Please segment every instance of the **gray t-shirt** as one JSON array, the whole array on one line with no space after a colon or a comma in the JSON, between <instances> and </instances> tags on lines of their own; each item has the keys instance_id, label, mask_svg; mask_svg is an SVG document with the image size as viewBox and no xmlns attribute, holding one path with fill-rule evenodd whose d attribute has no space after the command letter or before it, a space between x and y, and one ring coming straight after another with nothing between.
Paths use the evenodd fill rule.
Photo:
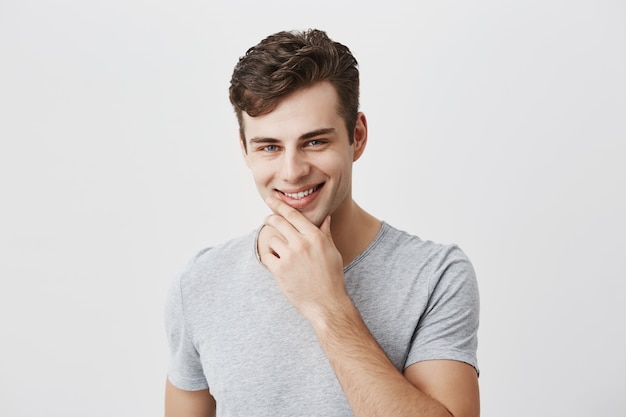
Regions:
<instances>
[{"instance_id":1,"label":"gray t-shirt","mask_svg":"<svg viewBox=\"0 0 626 417\"><path fill-rule=\"evenodd\" d=\"M209 388L217 403L217 416L328 416L336 417L353 415L334 373L310 325L285 298L272 275L258 259L256 249L257 231L198 253L172 285L166 308L166 326L171 352L169 381L182 390L197 390ZM382 228L373 242L344 269L346 289L370 331L400 372L415 362L438 359L456 360L468 363L478 370L476 353L479 316L479 294L474 270L469 260L458 246L433 243L394 228L383 222Z\"/></svg>"}]
</instances>

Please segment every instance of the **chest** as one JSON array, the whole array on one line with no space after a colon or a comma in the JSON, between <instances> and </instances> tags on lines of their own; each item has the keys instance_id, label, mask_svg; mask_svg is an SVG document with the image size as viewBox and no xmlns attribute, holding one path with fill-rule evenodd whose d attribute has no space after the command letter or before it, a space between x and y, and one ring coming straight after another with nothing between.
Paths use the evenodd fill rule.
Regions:
<instances>
[{"instance_id":1,"label":"chest","mask_svg":"<svg viewBox=\"0 0 626 417\"><path fill-rule=\"evenodd\" d=\"M259 410L271 409L290 410L287 415L326 415L333 416L352 415L342 390L310 324L289 304L269 272L264 271L239 277L234 276L198 289L194 304L203 307L189 312L191 331L211 392L223 407L237 407L236 410L224 411L224 415L258 415ZM402 370L419 315L415 295L400 290L399 295L377 284L370 284L360 276L346 276L346 287L369 329L398 369ZM360 277L359 285L350 284ZM329 410L327 415L321 410Z\"/></svg>"}]
</instances>

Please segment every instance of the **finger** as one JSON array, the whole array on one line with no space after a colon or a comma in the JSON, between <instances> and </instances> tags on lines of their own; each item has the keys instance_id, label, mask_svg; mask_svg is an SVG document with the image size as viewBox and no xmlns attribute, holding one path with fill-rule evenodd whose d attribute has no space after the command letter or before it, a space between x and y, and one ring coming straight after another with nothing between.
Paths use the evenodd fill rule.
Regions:
<instances>
[{"instance_id":1,"label":"finger","mask_svg":"<svg viewBox=\"0 0 626 417\"><path fill-rule=\"evenodd\" d=\"M281 238L285 243L291 240L297 239L301 234L292 224L288 222L285 218L278 214L272 214L265 217L264 224L272 229L271 235L275 235Z\"/></svg>"},{"instance_id":2,"label":"finger","mask_svg":"<svg viewBox=\"0 0 626 417\"><path fill-rule=\"evenodd\" d=\"M282 255L286 254L288 247L287 243L279 236L271 236L267 238L267 250L271 253L277 258L280 259Z\"/></svg>"},{"instance_id":3,"label":"finger","mask_svg":"<svg viewBox=\"0 0 626 417\"><path fill-rule=\"evenodd\" d=\"M261 258L262 262L269 271L273 272L277 265L280 260L280 256L269 246L265 246L264 248L259 248L259 254Z\"/></svg>"},{"instance_id":4,"label":"finger","mask_svg":"<svg viewBox=\"0 0 626 417\"><path fill-rule=\"evenodd\" d=\"M303 215L299 211L288 205L279 199L272 197L268 197L265 202L273 212L281 216L301 233L306 234L307 232L311 233L319 229L312 223Z\"/></svg>"},{"instance_id":5,"label":"finger","mask_svg":"<svg viewBox=\"0 0 626 417\"><path fill-rule=\"evenodd\" d=\"M331 229L330 230L331 221L331 217L329 214L324 220L320 226L320 230L327 235L327 236L332 238Z\"/></svg>"},{"instance_id":6,"label":"finger","mask_svg":"<svg viewBox=\"0 0 626 417\"><path fill-rule=\"evenodd\" d=\"M270 215L265 218L264 223L263 232L266 237L265 241L268 241L270 237L275 237L280 239L285 243L287 243L287 240L283 234L279 231L271 224L273 222L268 218L272 216L279 217L281 216L274 215Z\"/></svg>"},{"instance_id":7,"label":"finger","mask_svg":"<svg viewBox=\"0 0 626 417\"><path fill-rule=\"evenodd\" d=\"M264 244L258 246L258 250L261 257L264 263L273 262L277 261L281 258L281 254L286 254L288 249L287 243L280 234L272 233L264 239Z\"/></svg>"}]
</instances>

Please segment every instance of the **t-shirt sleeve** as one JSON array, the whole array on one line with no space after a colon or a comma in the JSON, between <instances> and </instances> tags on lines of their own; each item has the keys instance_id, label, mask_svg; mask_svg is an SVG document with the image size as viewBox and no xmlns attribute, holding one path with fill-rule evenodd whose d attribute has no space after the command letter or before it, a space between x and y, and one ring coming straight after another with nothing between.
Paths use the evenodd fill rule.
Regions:
<instances>
[{"instance_id":1,"label":"t-shirt sleeve","mask_svg":"<svg viewBox=\"0 0 626 417\"><path fill-rule=\"evenodd\" d=\"M457 245L450 245L432 260L429 288L429 294L426 309L419 321L409 353L405 367L421 361L432 360L456 360L471 364L479 372L477 360L477 334L479 322L479 293L475 271L470 261L462 250Z\"/></svg>"},{"instance_id":2,"label":"t-shirt sleeve","mask_svg":"<svg viewBox=\"0 0 626 417\"><path fill-rule=\"evenodd\" d=\"M205 378L200 357L193 340L186 322L185 316L183 296L181 288L181 276L173 281L167 299L165 309L165 328L170 350L170 360L168 372L168 380L176 387L183 390L194 391L208 388L208 384Z\"/></svg>"}]
</instances>

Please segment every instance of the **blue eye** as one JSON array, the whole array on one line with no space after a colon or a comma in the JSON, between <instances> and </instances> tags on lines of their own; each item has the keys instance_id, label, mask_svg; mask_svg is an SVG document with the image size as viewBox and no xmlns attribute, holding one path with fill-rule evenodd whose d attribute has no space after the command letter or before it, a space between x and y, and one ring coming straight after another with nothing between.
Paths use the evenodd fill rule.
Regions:
<instances>
[{"instance_id":1,"label":"blue eye","mask_svg":"<svg viewBox=\"0 0 626 417\"><path fill-rule=\"evenodd\" d=\"M262 149L267 152L274 152L278 150L278 147L275 145L268 145L262 148Z\"/></svg>"}]
</instances>

